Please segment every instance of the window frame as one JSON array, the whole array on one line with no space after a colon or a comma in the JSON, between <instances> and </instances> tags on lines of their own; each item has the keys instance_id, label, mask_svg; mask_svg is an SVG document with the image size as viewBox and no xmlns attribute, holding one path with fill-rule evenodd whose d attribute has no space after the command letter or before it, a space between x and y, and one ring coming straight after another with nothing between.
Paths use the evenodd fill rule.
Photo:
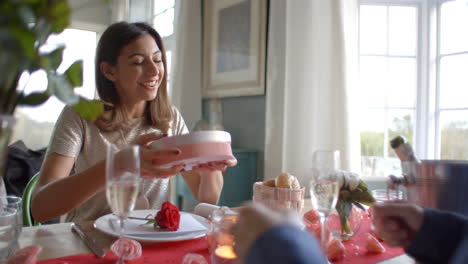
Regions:
<instances>
[{"instance_id":1,"label":"window frame","mask_svg":"<svg viewBox=\"0 0 468 264\"><path fill-rule=\"evenodd\" d=\"M440 54L441 7L443 3L451 0L359 0L359 11L361 5L407 6L413 6L417 8L417 29L418 33L417 38L417 47L416 58L417 62L416 91L416 99L414 109L414 115L413 146L420 157L426 159L436 159L440 158L441 144L441 137L440 116L443 111L464 110L468 110L468 107L464 108L450 108L448 109L440 107L440 62L442 58L454 54L446 55ZM468 54L468 52L458 52L458 54ZM359 58L362 54L358 50ZM389 108L385 107L385 109L397 109L395 108ZM384 154L386 150L384 146Z\"/></svg>"},{"instance_id":2,"label":"window frame","mask_svg":"<svg viewBox=\"0 0 468 264\"><path fill-rule=\"evenodd\" d=\"M152 24L150 25L155 26L153 22L156 17L163 14L164 13L171 8L174 9L174 13L175 13L176 1L174 1L174 6L168 8L163 10L157 14L153 13L155 1L153 0L150 3L150 15L148 16L149 20L147 23ZM171 33L173 34L163 37L162 38L166 52L167 53L168 51L173 53L174 45L174 34L175 32ZM168 69L168 80L169 82L169 77L170 69ZM175 20L174 18L173 23L173 25Z\"/></svg>"}]
</instances>

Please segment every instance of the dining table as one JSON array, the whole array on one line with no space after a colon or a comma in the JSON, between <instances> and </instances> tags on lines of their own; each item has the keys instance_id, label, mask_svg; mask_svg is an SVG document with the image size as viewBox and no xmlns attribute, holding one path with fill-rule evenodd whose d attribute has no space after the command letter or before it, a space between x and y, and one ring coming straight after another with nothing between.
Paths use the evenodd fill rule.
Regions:
<instances>
[{"instance_id":1,"label":"dining table","mask_svg":"<svg viewBox=\"0 0 468 264\"><path fill-rule=\"evenodd\" d=\"M85 221L79 223L86 234L95 241L98 246L103 248L106 252L106 258L100 258L95 256L79 237L71 229L72 223L63 223L43 225L23 228L18 241L18 246L20 249L33 245L39 245L43 248L38 257L38 264L58 263L62 264L87 263L114 263L116 258L110 250L110 246L117 238L104 233L94 227L94 221ZM149 243L142 243L143 249L143 257L157 259L156 263L181 263L183 256L189 253L196 253L202 255L210 264L209 253L205 238L202 237L185 241ZM413 264L417 262L405 254L402 254L383 261L375 262L381 264ZM306 200L305 210L310 209L309 201ZM139 261L135 260L130 263L146 263L146 261Z\"/></svg>"}]
</instances>

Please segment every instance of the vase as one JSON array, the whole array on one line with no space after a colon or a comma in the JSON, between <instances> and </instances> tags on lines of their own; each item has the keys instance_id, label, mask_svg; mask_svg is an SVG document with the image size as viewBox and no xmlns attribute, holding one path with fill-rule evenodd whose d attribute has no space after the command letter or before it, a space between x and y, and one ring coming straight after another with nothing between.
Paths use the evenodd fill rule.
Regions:
<instances>
[{"instance_id":1,"label":"vase","mask_svg":"<svg viewBox=\"0 0 468 264\"><path fill-rule=\"evenodd\" d=\"M5 173L5 168L7 157L8 147L9 141L13 131L13 128L16 122L16 118L11 115L4 115L0 114L0 196L6 195L6 190L3 178Z\"/></svg>"},{"instance_id":2,"label":"vase","mask_svg":"<svg viewBox=\"0 0 468 264\"><path fill-rule=\"evenodd\" d=\"M350 212L348 220L346 222L342 223L338 214L336 210L333 210L331 214L328 216L327 223L327 227L333 239L348 240L352 238L352 237L359 232L363 219L364 215L364 211L357 207L353 205L353 206Z\"/></svg>"}]
</instances>

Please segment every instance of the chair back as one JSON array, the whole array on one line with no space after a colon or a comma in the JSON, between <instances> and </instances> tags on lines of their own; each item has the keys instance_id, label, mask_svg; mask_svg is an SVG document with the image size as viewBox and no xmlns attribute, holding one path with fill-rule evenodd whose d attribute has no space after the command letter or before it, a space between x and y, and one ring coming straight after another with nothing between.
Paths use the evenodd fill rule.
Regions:
<instances>
[{"instance_id":1,"label":"chair back","mask_svg":"<svg viewBox=\"0 0 468 264\"><path fill-rule=\"evenodd\" d=\"M26 186L23 193L22 200L23 222L23 226L26 227L33 226L37 226L41 224L36 222L35 222L31 213L31 205L32 193L37 182L39 176L39 172L32 177Z\"/></svg>"}]
</instances>

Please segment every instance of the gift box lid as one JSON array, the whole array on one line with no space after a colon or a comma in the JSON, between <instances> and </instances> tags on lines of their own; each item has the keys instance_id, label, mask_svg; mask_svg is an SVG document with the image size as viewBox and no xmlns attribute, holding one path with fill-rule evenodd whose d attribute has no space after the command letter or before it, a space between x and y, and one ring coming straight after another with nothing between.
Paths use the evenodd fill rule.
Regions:
<instances>
[{"instance_id":1,"label":"gift box lid","mask_svg":"<svg viewBox=\"0 0 468 264\"><path fill-rule=\"evenodd\" d=\"M223 131L197 131L191 133L173 136L167 137L162 138L151 143L151 147L157 149L164 149L173 148L178 146L197 143L206 142L226 142L231 143L231 136L229 132Z\"/></svg>"},{"instance_id":2,"label":"gift box lid","mask_svg":"<svg viewBox=\"0 0 468 264\"><path fill-rule=\"evenodd\" d=\"M224 131L198 131L192 133L162 138L152 143L150 147L160 150L178 148L182 153L176 157L168 159L160 166L166 168L181 164L185 164L184 168L185 172L191 170L198 165L213 162L219 162L234 159L231 147L231 137L229 133Z\"/></svg>"}]
</instances>

